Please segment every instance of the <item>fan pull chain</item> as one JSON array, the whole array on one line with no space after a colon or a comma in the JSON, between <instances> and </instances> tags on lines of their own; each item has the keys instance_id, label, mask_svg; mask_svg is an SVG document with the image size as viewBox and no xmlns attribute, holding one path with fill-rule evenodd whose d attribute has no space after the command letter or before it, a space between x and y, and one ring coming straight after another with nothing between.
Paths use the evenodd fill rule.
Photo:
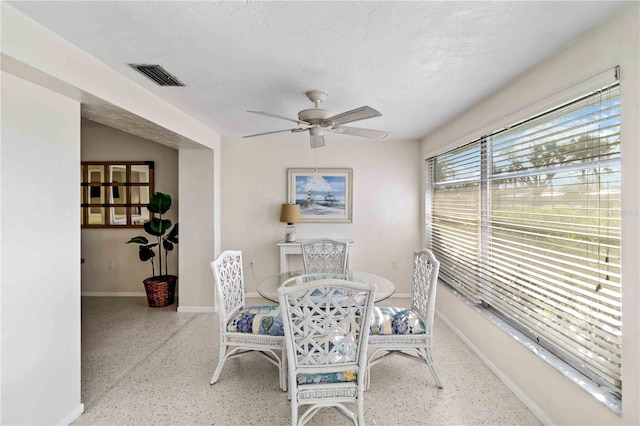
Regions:
<instances>
[{"instance_id":1,"label":"fan pull chain","mask_svg":"<svg viewBox=\"0 0 640 426\"><path fill-rule=\"evenodd\" d=\"M317 173L317 149L314 149L314 173Z\"/></svg>"}]
</instances>

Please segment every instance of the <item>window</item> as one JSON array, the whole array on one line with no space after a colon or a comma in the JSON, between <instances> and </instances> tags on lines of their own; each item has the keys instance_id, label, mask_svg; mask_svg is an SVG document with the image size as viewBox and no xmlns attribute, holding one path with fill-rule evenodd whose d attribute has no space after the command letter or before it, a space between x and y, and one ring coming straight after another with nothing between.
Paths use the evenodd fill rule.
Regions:
<instances>
[{"instance_id":1,"label":"window","mask_svg":"<svg viewBox=\"0 0 640 426\"><path fill-rule=\"evenodd\" d=\"M81 162L81 227L86 228L125 227L142 227L144 222L150 220L150 214L146 207L154 190L154 161L134 162Z\"/></svg>"},{"instance_id":2,"label":"window","mask_svg":"<svg viewBox=\"0 0 640 426\"><path fill-rule=\"evenodd\" d=\"M446 153L427 160L429 180L427 187L427 239L441 263L440 278L480 305L493 311L617 397L621 396L621 232L620 109L618 84L617 83Z\"/></svg>"}]
</instances>

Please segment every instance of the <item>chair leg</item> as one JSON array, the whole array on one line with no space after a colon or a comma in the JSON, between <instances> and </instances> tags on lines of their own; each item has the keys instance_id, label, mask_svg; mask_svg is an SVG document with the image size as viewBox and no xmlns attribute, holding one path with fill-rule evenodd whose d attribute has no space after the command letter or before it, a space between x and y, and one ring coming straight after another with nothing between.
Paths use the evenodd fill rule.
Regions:
<instances>
[{"instance_id":1,"label":"chair leg","mask_svg":"<svg viewBox=\"0 0 640 426\"><path fill-rule=\"evenodd\" d=\"M279 371L280 377L281 389L286 392L287 390L288 382L287 384L288 378L288 372L287 357L286 350L284 347L281 356L280 369L280 373Z\"/></svg>"},{"instance_id":2,"label":"chair leg","mask_svg":"<svg viewBox=\"0 0 640 426\"><path fill-rule=\"evenodd\" d=\"M361 426L364 426L365 422L364 421L364 403L363 392L358 392L357 409L357 424Z\"/></svg>"},{"instance_id":3,"label":"chair leg","mask_svg":"<svg viewBox=\"0 0 640 426\"><path fill-rule=\"evenodd\" d=\"M438 375L433 364L429 363L427 363L428 366L434 378L439 389L443 389L443 385L442 385Z\"/></svg>"},{"instance_id":4,"label":"chair leg","mask_svg":"<svg viewBox=\"0 0 640 426\"><path fill-rule=\"evenodd\" d=\"M344 416L348 418L352 421L354 425L364 425L364 421L359 419L360 405L359 401L363 401L359 396L356 401L356 411L355 413L341 403L339 403L331 407L341 412ZM364 412L363 403L362 405L362 412ZM319 406L318 410L321 408Z\"/></svg>"},{"instance_id":5,"label":"chair leg","mask_svg":"<svg viewBox=\"0 0 640 426\"><path fill-rule=\"evenodd\" d=\"M303 411L302 415L298 415L296 408L297 424L300 425L304 425L322 409L328 406L315 404ZM348 417L353 419L353 415L350 416L348 413L344 411L345 409L339 405L332 406L337 409ZM333 407L329 406L327 407Z\"/></svg>"},{"instance_id":6,"label":"chair leg","mask_svg":"<svg viewBox=\"0 0 640 426\"><path fill-rule=\"evenodd\" d=\"M364 380L364 389L365 391L369 390L370 384L370 365L367 363Z\"/></svg>"},{"instance_id":7,"label":"chair leg","mask_svg":"<svg viewBox=\"0 0 640 426\"><path fill-rule=\"evenodd\" d=\"M293 426L297 426L298 422L298 407L296 403L292 400L290 406L291 404L291 425Z\"/></svg>"},{"instance_id":8,"label":"chair leg","mask_svg":"<svg viewBox=\"0 0 640 426\"><path fill-rule=\"evenodd\" d=\"M219 360L217 366L210 382L210 386L217 382L225 361L226 360L227 346L222 344L222 342L221 342L219 354Z\"/></svg>"},{"instance_id":9,"label":"chair leg","mask_svg":"<svg viewBox=\"0 0 640 426\"><path fill-rule=\"evenodd\" d=\"M443 389L442 383L441 382L434 365L430 348L426 350L426 352L425 361L433 376L439 389Z\"/></svg>"},{"instance_id":10,"label":"chair leg","mask_svg":"<svg viewBox=\"0 0 640 426\"><path fill-rule=\"evenodd\" d=\"M442 383L437 373L432 356L431 347L421 347L419 348L413 348L417 353L408 353L400 349L398 350L387 349L387 354L376 358L376 362L386 356L393 353L394 354L401 355L417 361L424 361L431 373L439 389L443 389ZM368 392L370 385L370 375L372 355L368 360L365 377L365 382L364 390Z\"/></svg>"}]
</instances>

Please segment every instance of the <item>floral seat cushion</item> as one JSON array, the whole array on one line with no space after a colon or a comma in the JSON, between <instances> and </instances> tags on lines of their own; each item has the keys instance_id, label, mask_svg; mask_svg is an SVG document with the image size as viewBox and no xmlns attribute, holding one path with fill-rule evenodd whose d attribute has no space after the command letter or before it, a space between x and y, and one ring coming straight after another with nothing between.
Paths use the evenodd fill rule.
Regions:
<instances>
[{"instance_id":1,"label":"floral seat cushion","mask_svg":"<svg viewBox=\"0 0 640 426\"><path fill-rule=\"evenodd\" d=\"M336 372L317 374L299 374L297 377L297 381L299 385L307 384L330 383L349 382L354 381L358 378L354 371L346 371L344 372Z\"/></svg>"},{"instance_id":2,"label":"floral seat cushion","mask_svg":"<svg viewBox=\"0 0 640 426\"><path fill-rule=\"evenodd\" d=\"M232 332L260 334L275 336L284 336L283 325L280 307L277 304L272 306L254 306L246 307L238 311L229 322L227 326L227 331Z\"/></svg>"},{"instance_id":3,"label":"floral seat cushion","mask_svg":"<svg viewBox=\"0 0 640 426\"><path fill-rule=\"evenodd\" d=\"M374 307L372 319L370 325L370 335L392 335L415 334L425 334L425 325L422 319L416 313L409 309L393 307Z\"/></svg>"}]
</instances>

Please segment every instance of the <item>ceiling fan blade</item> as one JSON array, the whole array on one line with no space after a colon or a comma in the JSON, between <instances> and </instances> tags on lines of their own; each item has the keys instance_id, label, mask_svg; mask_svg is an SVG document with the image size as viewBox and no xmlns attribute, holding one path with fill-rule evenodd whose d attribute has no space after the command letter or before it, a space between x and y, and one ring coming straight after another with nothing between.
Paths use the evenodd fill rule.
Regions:
<instances>
[{"instance_id":1,"label":"ceiling fan blade","mask_svg":"<svg viewBox=\"0 0 640 426\"><path fill-rule=\"evenodd\" d=\"M301 125L308 126L311 124L304 121L293 119L275 114L266 112L258 111L246 111L252 113L281 119L293 122Z\"/></svg>"},{"instance_id":2,"label":"ceiling fan blade","mask_svg":"<svg viewBox=\"0 0 640 426\"><path fill-rule=\"evenodd\" d=\"M390 132L370 129L358 128L352 127L341 126L337 127L329 128L325 129L325 130L336 133L370 138L377 139L384 139L389 136Z\"/></svg>"},{"instance_id":3,"label":"ceiling fan blade","mask_svg":"<svg viewBox=\"0 0 640 426\"><path fill-rule=\"evenodd\" d=\"M311 134L310 139L311 148L313 149L321 147L325 145L324 134Z\"/></svg>"},{"instance_id":4,"label":"ceiling fan blade","mask_svg":"<svg viewBox=\"0 0 640 426\"><path fill-rule=\"evenodd\" d=\"M375 117L382 116L382 114L376 110L368 106L364 106L327 118L325 122L329 122L333 123L333 126Z\"/></svg>"},{"instance_id":5,"label":"ceiling fan blade","mask_svg":"<svg viewBox=\"0 0 640 426\"><path fill-rule=\"evenodd\" d=\"M275 131L265 132L261 133L242 136L244 138L254 137L259 136L277 133L288 132L295 132L301 130L306 130L304 129L299 129L296 128L292 129L287 129Z\"/></svg>"}]
</instances>

